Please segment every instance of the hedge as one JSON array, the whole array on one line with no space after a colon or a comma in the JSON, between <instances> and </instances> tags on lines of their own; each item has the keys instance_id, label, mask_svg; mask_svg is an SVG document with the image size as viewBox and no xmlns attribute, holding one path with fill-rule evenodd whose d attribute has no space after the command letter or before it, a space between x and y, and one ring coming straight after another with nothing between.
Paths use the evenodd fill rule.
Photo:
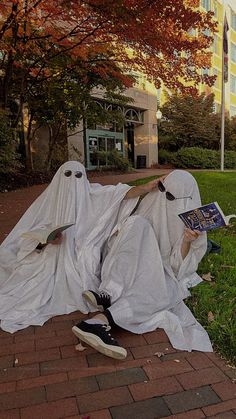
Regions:
<instances>
[{"instance_id":1,"label":"hedge","mask_svg":"<svg viewBox=\"0 0 236 419\"><path fill-rule=\"evenodd\" d=\"M176 152L171 152L164 150L159 149L159 164L170 164L177 168L183 168L216 169L220 169L220 151L216 151L203 148L195 147L182 148ZM236 169L236 151L225 151L224 156L224 165L225 169Z\"/></svg>"}]
</instances>

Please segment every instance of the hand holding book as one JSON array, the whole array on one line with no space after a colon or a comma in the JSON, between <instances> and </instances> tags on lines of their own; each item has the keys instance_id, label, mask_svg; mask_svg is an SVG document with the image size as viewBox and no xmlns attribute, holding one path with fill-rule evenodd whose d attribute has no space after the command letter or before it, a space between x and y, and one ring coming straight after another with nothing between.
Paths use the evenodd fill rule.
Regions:
<instances>
[{"instance_id":1,"label":"hand holding book","mask_svg":"<svg viewBox=\"0 0 236 419\"><path fill-rule=\"evenodd\" d=\"M183 240L186 242L190 243L196 240L202 233L200 231L196 230L192 230L188 228L185 228L184 233Z\"/></svg>"}]
</instances>

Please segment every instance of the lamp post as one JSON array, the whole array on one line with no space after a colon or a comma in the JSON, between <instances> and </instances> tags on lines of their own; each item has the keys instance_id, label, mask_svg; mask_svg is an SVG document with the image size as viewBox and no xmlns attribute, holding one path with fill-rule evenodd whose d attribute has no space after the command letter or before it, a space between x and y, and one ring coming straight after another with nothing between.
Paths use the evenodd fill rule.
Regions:
<instances>
[{"instance_id":1,"label":"lamp post","mask_svg":"<svg viewBox=\"0 0 236 419\"><path fill-rule=\"evenodd\" d=\"M159 108L156 113L157 127L157 165L158 163L158 151L159 135L158 129L159 127L160 121L162 117L162 113Z\"/></svg>"}]
</instances>

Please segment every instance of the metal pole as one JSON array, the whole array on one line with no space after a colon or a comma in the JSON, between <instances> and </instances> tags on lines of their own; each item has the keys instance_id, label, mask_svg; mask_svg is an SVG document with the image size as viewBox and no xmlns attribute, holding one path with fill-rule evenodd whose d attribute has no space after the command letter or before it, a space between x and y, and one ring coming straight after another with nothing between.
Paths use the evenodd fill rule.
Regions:
<instances>
[{"instance_id":1,"label":"metal pole","mask_svg":"<svg viewBox=\"0 0 236 419\"><path fill-rule=\"evenodd\" d=\"M158 126L158 120L157 123L157 132L156 130L157 136L157 164L159 164L159 143L158 145L159 141Z\"/></svg>"},{"instance_id":2,"label":"metal pole","mask_svg":"<svg viewBox=\"0 0 236 419\"><path fill-rule=\"evenodd\" d=\"M224 171L224 144L225 124L225 91L224 72L224 55L222 52L222 78L221 97L221 134L220 145L221 165L221 171Z\"/></svg>"},{"instance_id":3,"label":"metal pole","mask_svg":"<svg viewBox=\"0 0 236 419\"><path fill-rule=\"evenodd\" d=\"M224 171L224 149L225 129L225 74L224 51L224 47L223 43L224 39L224 34L225 14L225 9L224 0L222 2L223 11L223 15L222 29L223 27L222 34L222 73L221 94L221 132L220 145L220 149L221 171Z\"/></svg>"}]
</instances>

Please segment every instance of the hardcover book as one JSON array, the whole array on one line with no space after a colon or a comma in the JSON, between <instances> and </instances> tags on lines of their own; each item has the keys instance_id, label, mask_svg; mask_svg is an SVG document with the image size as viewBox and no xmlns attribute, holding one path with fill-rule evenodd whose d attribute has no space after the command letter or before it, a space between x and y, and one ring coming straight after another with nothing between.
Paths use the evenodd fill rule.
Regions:
<instances>
[{"instance_id":1,"label":"hardcover book","mask_svg":"<svg viewBox=\"0 0 236 419\"><path fill-rule=\"evenodd\" d=\"M203 231L207 231L211 229L215 229L220 227L224 227L228 225L231 218L236 216L236 214L232 214L227 216L225 216L222 210L217 202L213 202L202 206L179 214L178 215L187 227L193 230Z\"/></svg>"}]
</instances>

